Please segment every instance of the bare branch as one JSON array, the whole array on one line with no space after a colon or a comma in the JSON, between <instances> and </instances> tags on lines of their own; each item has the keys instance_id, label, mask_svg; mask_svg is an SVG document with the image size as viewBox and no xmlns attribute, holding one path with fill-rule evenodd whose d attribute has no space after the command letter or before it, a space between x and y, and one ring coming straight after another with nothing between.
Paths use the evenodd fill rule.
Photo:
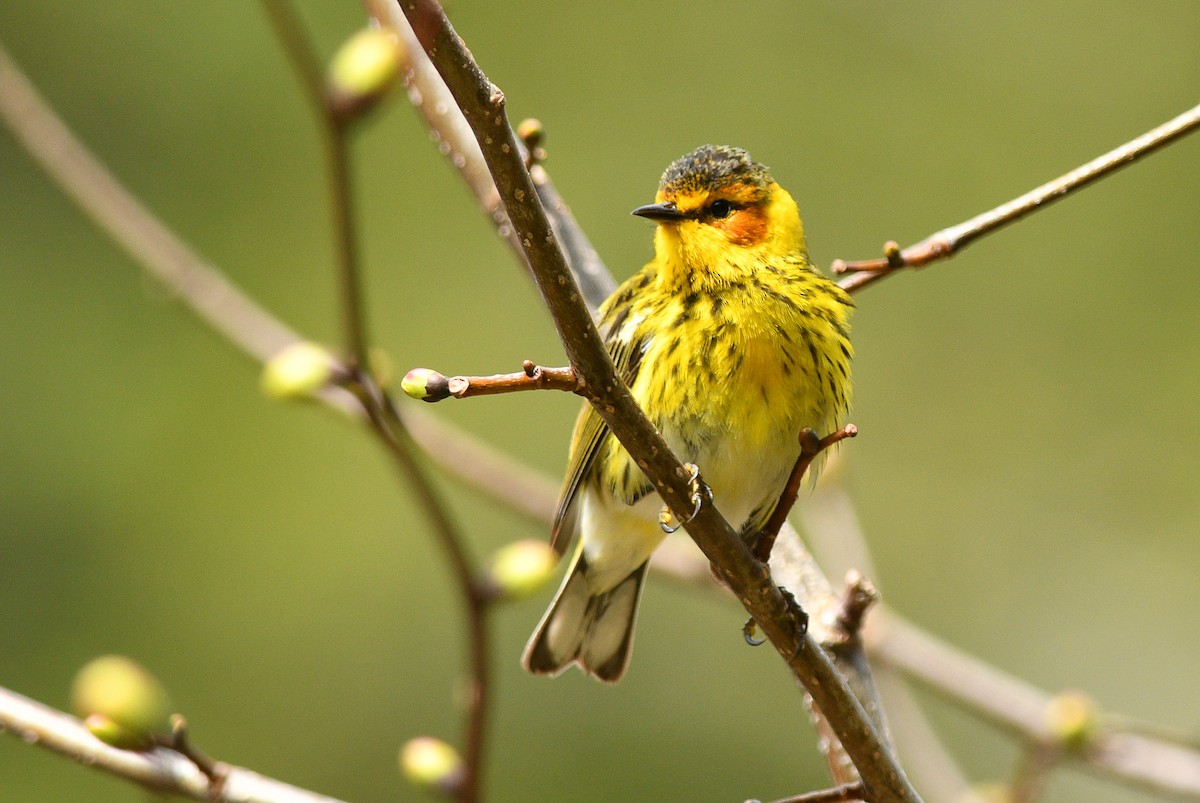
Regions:
<instances>
[{"instance_id":1,"label":"bare branch","mask_svg":"<svg viewBox=\"0 0 1200 803\"><path fill-rule=\"evenodd\" d=\"M971 242L1048 205L1164 146L1200 127L1200 105L1119 147L1019 197L957 225L944 229L905 249L892 242L885 244L883 258L856 262L834 261L830 266L834 273L857 272L839 283L844 289L852 293L906 267L920 267L952 256Z\"/></svg>"},{"instance_id":2,"label":"bare branch","mask_svg":"<svg viewBox=\"0 0 1200 803\"><path fill-rule=\"evenodd\" d=\"M342 326L352 371L359 371L367 362L367 341L364 305L362 299L358 243L354 228L353 196L347 144L347 128L354 116L339 113L338 108L326 91L321 62L289 0L260 0L271 22L319 122L327 170L330 211L340 290Z\"/></svg>"},{"instance_id":3,"label":"bare branch","mask_svg":"<svg viewBox=\"0 0 1200 803\"><path fill-rule=\"evenodd\" d=\"M403 10L426 53L434 63L473 130L571 361L598 413L647 475L680 522L692 514L690 476L645 416L617 375L596 331L540 203L533 203L536 192L504 111L504 94L487 79L433 0L403 3ZM707 555L821 708L830 717L836 732L876 800L919 800L859 703L817 643L807 633L797 644L796 623L789 605L766 570L712 505L706 505L688 521L688 532Z\"/></svg>"},{"instance_id":4,"label":"bare branch","mask_svg":"<svg viewBox=\"0 0 1200 803\"><path fill-rule=\"evenodd\" d=\"M802 480L816 458L829 447L846 439L856 437L859 429L853 424L848 424L824 437L819 437L812 429L804 428L800 434L801 452L794 466L776 507L768 521L756 538L754 553L758 559L765 562L769 560L772 548L780 530L797 499Z\"/></svg>"},{"instance_id":5,"label":"bare branch","mask_svg":"<svg viewBox=\"0 0 1200 803\"><path fill-rule=\"evenodd\" d=\"M0 687L0 731L8 731L27 742L70 758L80 763L135 782L152 791L170 793L204 801L280 803L340 803L335 799L291 786L242 768L222 764L223 781L218 790L211 789L209 779L191 759L173 750L160 748L144 753L115 748L95 738L78 719Z\"/></svg>"},{"instance_id":6,"label":"bare branch","mask_svg":"<svg viewBox=\"0 0 1200 803\"><path fill-rule=\"evenodd\" d=\"M584 394L584 385L571 368L546 368L525 360L522 372L487 376L460 376L448 377L430 369L413 369L406 374L402 384L406 394L413 398L432 403L453 397L459 399L478 396L503 394L534 390L557 390Z\"/></svg>"}]
</instances>

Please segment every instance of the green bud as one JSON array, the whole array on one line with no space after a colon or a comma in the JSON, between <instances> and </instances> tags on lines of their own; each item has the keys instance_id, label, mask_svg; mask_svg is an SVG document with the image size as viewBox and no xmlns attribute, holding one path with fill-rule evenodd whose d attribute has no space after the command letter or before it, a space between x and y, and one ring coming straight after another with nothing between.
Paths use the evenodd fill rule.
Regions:
<instances>
[{"instance_id":1,"label":"green bud","mask_svg":"<svg viewBox=\"0 0 1200 803\"><path fill-rule=\"evenodd\" d=\"M428 402L440 401L449 397L449 380L443 375L430 369L418 368L409 371L401 381L401 388L405 394L412 398Z\"/></svg>"},{"instance_id":2,"label":"green bud","mask_svg":"<svg viewBox=\"0 0 1200 803\"><path fill-rule=\"evenodd\" d=\"M134 746L139 750L152 746L155 734L169 733L170 702L164 689L155 677L137 663L123 656L107 655L92 660L77 673L71 691L72 704L77 713L86 719L88 728L100 739L118 747Z\"/></svg>"},{"instance_id":3,"label":"green bud","mask_svg":"<svg viewBox=\"0 0 1200 803\"><path fill-rule=\"evenodd\" d=\"M436 789L448 795L456 794L462 783L464 771L462 761L456 750L445 742L432 737L418 737L407 742L402 749L400 755L400 767L410 782L418 786Z\"/></svg>"},{"instance_id":4,"label":"green bud","mask_svg":"<svg viewBox=\"0 0 1200 803\"><path fill-rule=\"evenodd\" d=\"M1064 691L1054 696L1047 705L1044 713L1046 725L1052 736L1061 746L1068 749L1077 750L1087 746L1096 733L1099 717L1098 709L1093 698L1080 691Z\"/></svg>"},{"instance_id":5,"label":"green bud","mask_svg":"<svg viewBox=\"0 0 1200 803\"><path fill-rule=\"evenodd\" d=\"M320 345L302 340L285 347L266 363L261 378L261 388L268 397L279 399L301 398L308 397L328 384L335 376L337 364L332 354Z\"/></svg>"},{"instance_id":6,"label":"green bud","mask_svg":"<svg viewBox=\"0 0 1200 803\"><path fill-rule=\"evenodd\" d=\"M559 555L549 544L541 540L525 539L508 544L495 552L492 558L488 574L489 580L502 596L511 599L518 599L530 596L542 588L554 575Z\"/></svg>"},{"instance_id":7,"label":"green bud","mask_svg":"<svg viewBox=\"0 0 1200 803\"><path fill-rule=\"evenodd\" d=\"M361 29L346 41L334 56L327 75L327 86L330 100L337 112L344 116L360 112L371 106L384 95L398 77L406 56L403 44L393 32L377 27Z\"/></svg>"}]
</instances>

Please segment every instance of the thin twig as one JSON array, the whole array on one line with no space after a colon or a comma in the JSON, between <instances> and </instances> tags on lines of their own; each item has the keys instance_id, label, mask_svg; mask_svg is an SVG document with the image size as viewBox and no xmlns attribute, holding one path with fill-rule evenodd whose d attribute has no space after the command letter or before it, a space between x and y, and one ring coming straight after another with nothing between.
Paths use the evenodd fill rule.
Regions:
<instances>
[{"instance_id":1,"label":"thin twig","mask_svg":"<svg viewBox=\"0 0 1200 803\"><path fill-rule=\"evenodd\" d=\"M355 116L342 114L329 96L315 50L288 0L262 0L321 124L329 173L330 202L336 248L343 323L354 379L351 389L359 398L373 428L417 498L449 562L466 608L468 647L471 668L465 731L466 744L461 782L456 791L459 800L470 803L479 799L486 730L489 712L490 646L487 618L489 597L479 588L474 567L466 552L462 535L450 519L447 506L414 456L414 446L390 397L366 372L367 346L357 245L353 227L353 212L346 130Z\"/></svg>"},{"instance_id":2,"label":"thin twig","mask_svg":"<svg viewBox=\"0 0 1200 803\"><path fill-rule=\"evenodd\" d=\"M952 256L971 242L1040 209L1166 145L1200 127L1200 105L1115 149L1019 197L961 223L942 230L907 248L901 249L893 241L885 245L885 256L879 259L851 262L836 260L830 265L835 273L856 272L839 283L847 292L854 292L906 267L920 267Z\"/></svg>"},{"instance_id":3,"label":"thin twig","mask_svg":"<svg viewBox=\"0 0 1200 803\"><path fill-rule=\"evenodd\" d=\"M885 677L902 675L932 690L952 702L1032 743L1050 738L1044 714L1053 696L1021 679L997 669L920 629L885 607L871 615L864 633L867 652ZM1087 750L1071 753L1068 761L1092 773L1137 788L1200 802L1200 745L1177 734L1164 735L1114 714L1103 716L1104 731L1096 736ZM811 587L822 575L802 567L810 560L794 532L786 525L771 558L773 574L804 599L837 599ZM707 561L672 549L666 561L652 561L652 568L683 585L711 593L719 587L710 580ZM835 632L839 607L810 609L810 631L831 648L839 641ZM947 759L929 768L929 775L942 780L955 768ZM915 747L911 734L903 743L920 753L918 764L932 758L931 751ZM960 778L951 786L961 791L966 783ZM890 705L896 705L895 694L886 695ZM916 722L924 729L923 718Z\"/></svg>"},{"instance_id":4,"label":"thin twig","mask_svg":"<svg viewBox=\"0 0 1200 803\"><path fill-rule=\"evenodd\" d=\"M367 359L367 342L364 305L362 299L358 244L354 229L355 218L347 144L347 129L354 117L340 114L326 91L322 64L291 3L287 0L260 0L291 63L320 126L328 177L329 201L341 301L341 320L351 371L363 370Z\"/></svg>"},{"instance_id":5,"label":"thin twig","mask_svg":"<svg viewBox=\"0 0 1200 803\"><path fill-rule=\"evenodd\" d=\"M775 541L797 499L800 487L805 475L818 456L827 449L843 440L856 437L859 429L853 424L848 424L828 435L821 437L811 429L806 427L800 433L801 450L780 498L769 520L756 537L754 554L761 561L768 562Z\"/></svg>"},{"instance_id":6,"label":"thin twig","mask_svg":"<svg viewBox=\"0 0 1200 803\"><path fill-rule=\"evenodd\" d=\"M405 387L412 386L409 395L431 403L451 398L463 398L537 390L560 390L584 395L585 387L572 368L546 368L525 360L522 372L484 376L458 376L448 377L429 369L414 369L407 374L404 381Z\"/></svg>"},{"instance_id":7,"label":"thin twig","mask_svg":"<svg viewBox=\"0 0 1200 803\"><path fill-rule=\"evenodd\" d=\"M878 591L869 580L855 570L851 570L846 579L846 586L837 620L838 627L846 639L858 639L865 622L865 618L867 611L879 602L880 596Z\"/></svg>"},{"instance_id":8,"label":"thin twig","mask_svg":"<svg viewBox=\"0 0 1200 803\"><path fill-rule=\"evenodd\" d=\"M886 710L886 721L879 724L881 731L892 734L900 748L905 767L918 787L931 800L968 800L970 784L920 707L907 681L890 665L873 660L871 676L879 702L878 717ZM843 473L839 455L833 455L820 481L804 505L796 507L805 535L805 542L813 551L819 564L831 575L842 574L849 578L854 573L873 578L878 576L851 497L840 480ZM825 638L833 646L845 631L841 621L846 611L844 600L817 621L829 625ZM789 553L799 553L799 559L812 559L806 552L792 548ZM867 712L874 713L869 703ZM861 637L856 645L863 646Z\"/></svg>"},{"instance_id":9,"label":"thin twig","mask_svg":"<svg viewBox=\"0 0 1200 803\"><path fill-rule=\"evenodd\" d=\"M168 747L191 761L208 779L210 797L218 799L228 779L229 767L224 763L215 760L199 750L191 743L187 720L180 714L172 714L171 719L171 734L163 746Z\"/></svg>"},{"instance_id":10,"label":"thin twig","mask_svg":"<svg viewBox=\"0 0 1200 803\"><path fill-rule=\"evenodd\" d=\"M505 114L503 93L485 76L434 0L416 0L402 4L404 13L475 133L543 296L551 312L572 366L586 382L590 400L616 437L634 457L680 522L692 514L690 475L644 415L613 368L540 203L532 203L536 192ZM877 800L920 800L855 697L811 635L797 641L797 627L793 611L763 566L711 504L705 506L688 521L688 532L714 564L817 703L830 717L838 736Z\"/></svg>"},{"instance_id":11,"label":"thin twig","mask_svg":"<svg viewBox=\"0 0 1200 803\"><path fill-rule=\"evenodd\" d=\"M335 799L292 786L239 767L221 764L223 783L215 791L209 780L193 760L172 749L161 748L148 752L137 752L113 747L95 738L78 719L6 689L0 688L0 731L9 731L25 741L113 775L135 782L154 792L175 794L202 801L281 803L341 803Z\"/></svg>"},{"instance_id":12,"label":"thin twig","mask_svg":"<svg viewBox=\"0 0 1200 803\"><path fill-rule=\"evenodd\" d=\"M249 355L263 361L300 338L257 305L143 207L67 130L0 48L0 117L65 192L148 272L215 331ZM952 649L905 622L903 639L893 614L886 635L871 646L874 656L951 699L1024 735L1042 726L1041 713L1049 695ZM545 522L552 508L556 485L421 410L405 407L403 417L416 439L451 473L479 464L481 471L464 473L461 478L536 520ZM1074 762L1121 783L1200 801L1200 751L1192 744L1146 732L1147 727L1114 720L1114 724L1087 753L1073 757ZM121 776L138 780L144 775L154 784L162 773L173 775L173 765L99 743L74 719L9 692L0 692L0 723L17 735ZM706 561L689 561L672 552L673 560L653 562L657 570L692 586L714 588ZM234 767L232 791L260 783L286 790L278 795L250 794L251 800L329 800ZM320 399L343 413L361 415L359 403L346 391L331 387ZM66 735L49 735L59 718L70 722ZM522 477L514 490L506 481L516 474ZM84 745L60 745L63 740L84 739ZM208 792L202 788L192 795L201 800ZM32 723L33 731L22 730L21 721ZM948 659L944 649L965 660ZM943 683L945 674L961 682Z\"/></svg>"},{"instance_id":13,"label":"thin twig","mask_svg":"<svg viewBox=\"0 0 1200 803\"><path fill-rule=\"evenodd\" d=\"M473 803L480 798L486 732L490 711L490 688L491 684L490 639L487 621L491 597L480 584L459 530L450 519L447 505L415 456L415 445L401 422L391 398L374 385L369 376L363 376L361 388L366 395L364 406L372 426L416 496L432 525L435 535L449 562L460 594L464 601L468 622L468 647L471 671L467 697L463 773L456 797L464 803Z\"/></svg>"}]
</instances>

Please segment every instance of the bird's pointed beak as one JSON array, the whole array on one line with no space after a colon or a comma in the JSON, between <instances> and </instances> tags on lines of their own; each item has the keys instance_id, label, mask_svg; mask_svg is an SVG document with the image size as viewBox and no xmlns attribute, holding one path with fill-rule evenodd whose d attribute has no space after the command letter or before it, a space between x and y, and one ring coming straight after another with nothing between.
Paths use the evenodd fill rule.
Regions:
<instances>
[{"instance_id":1,"label":"bird's pointed beak","mask_svg":"<svg viewBox=\"0 0 1200 803\"><path fill-rule=\"evenodd\" d=\"M661 222L676 222L684 219L688 216L676 207L675 202L665 202L641 206L633 210L630 214Z\"/></svg>"}]
</instances>

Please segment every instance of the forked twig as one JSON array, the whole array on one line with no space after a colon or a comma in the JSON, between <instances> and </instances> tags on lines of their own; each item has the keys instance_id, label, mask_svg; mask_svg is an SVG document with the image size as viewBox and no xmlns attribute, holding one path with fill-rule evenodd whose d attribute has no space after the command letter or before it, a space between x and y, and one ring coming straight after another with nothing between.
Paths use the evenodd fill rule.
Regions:
<instances>
[{"instance_id":1,"label":"forked twig","mask_svg":"<svg viewBox=\"0 0 1200 803\"><path fill-rule=\"evenodd\" d=\"M402 384L407 395L428 402L438 402L452 397L459 399L478 396L495 395L534 390L559 390L585 395L585 385L572 368L547 368L526 360L521 372L483 376L458 376L448 377L430 369L414 369L406 374Z\"/></svg>"},{"instance_id":2,"label":"forked twig","mask_svg":"<svg viewBox=\"0 0 1200 803\"><path fill-rule=\"evenodd\" d=\"M1046 206L1164 146L1200 127L1200 105L1188 111L1105 154L1077 168L1010 201L959 224L941 230L913 245L903 249L894 241L884 245L885 256L877 259L851 262L835 259L830 268L835 273L854 273L838 284L849 292L854 292L904 268L924 266L936 261L949 258L973 241Z\"/></svg>"},{"instance_id":3,"label":"forked twig","mask_svg":"<svg viewBox=\"0 0 1200 803\"><path fill-rule=\"evenodd\" d=\"M794 466L777 505L767 523L756 537L754 549L755 556L764 563L769 561L772 549L780 530L797 499L802 480L816 458L829 447L846 439L856 437L859 429L853 424L848 424L822 438L809 428L804 428L800 434L801 452Z\"/></svg>"}]
</instances>

